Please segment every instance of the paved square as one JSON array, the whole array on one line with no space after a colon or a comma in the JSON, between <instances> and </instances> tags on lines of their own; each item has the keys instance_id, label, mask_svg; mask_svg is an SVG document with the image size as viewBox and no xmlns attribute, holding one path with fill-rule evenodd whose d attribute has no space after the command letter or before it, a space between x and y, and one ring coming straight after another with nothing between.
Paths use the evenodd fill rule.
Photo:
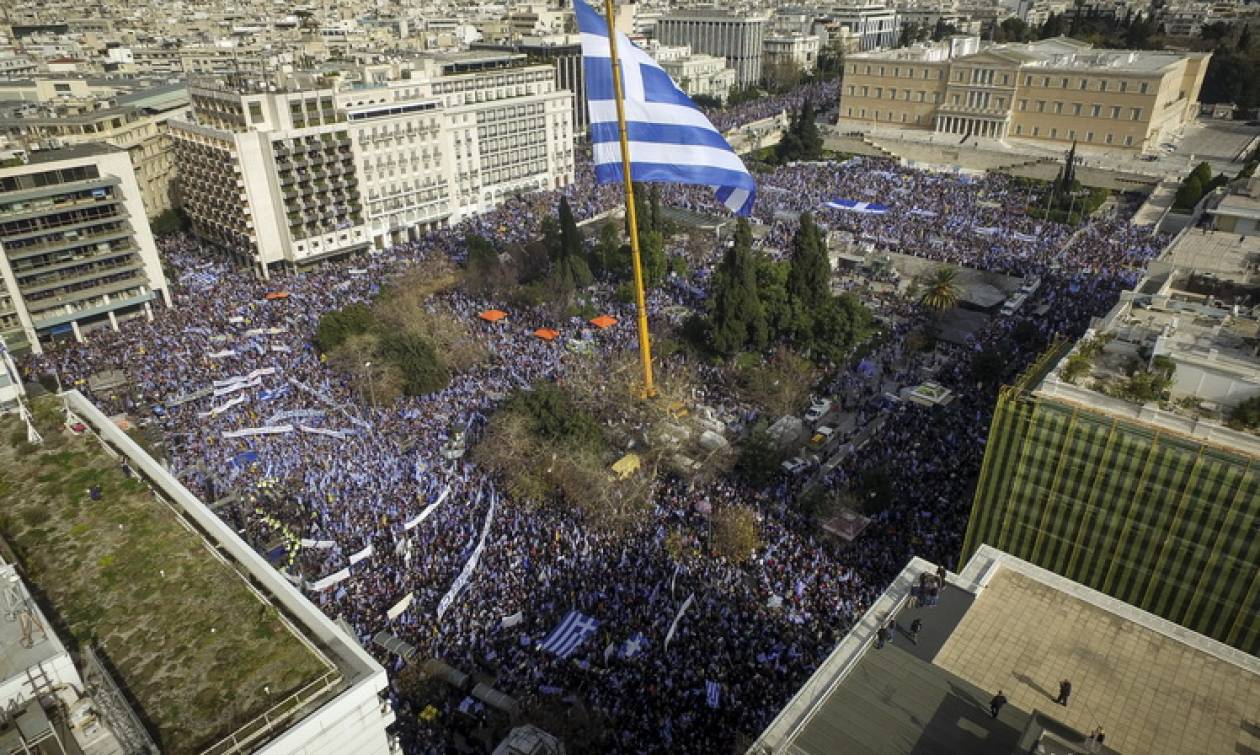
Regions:
<instances>
[{"instance_id":1,"label":"paved square","mask_svg":"<svg viewBox=\"0 0 1260 755\"><path fill-rule=\"evenodd\" d=\"M935 658L934 663L991 694L1001 688L1013 705L1026 711L1041 710L1083 733L1100 724L1107 730L1107 744L1119 752L1140 755L1164 753L1227 754L1260 752L1260 675L1078 599L1010 569L1001 569L984 588ZM1071 681L1072 693L1067 709L1054 704L1060 678Z\"/></svg>"}]
</instances>

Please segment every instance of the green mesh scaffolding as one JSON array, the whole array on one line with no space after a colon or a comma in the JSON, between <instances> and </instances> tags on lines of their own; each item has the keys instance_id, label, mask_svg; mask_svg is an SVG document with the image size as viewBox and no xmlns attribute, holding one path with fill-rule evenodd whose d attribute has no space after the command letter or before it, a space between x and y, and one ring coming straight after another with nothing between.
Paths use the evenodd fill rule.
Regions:
<instances>
[{"instance_id":1,"label":"green mesh scaffolding","mask_svg":"<svg viewBox=\"0 0 1260 755\"><path fill-rule=\"evenodd\" d=\"M1003 390L998 399L962 552L962 563L985 543L1249 653L1260 654L1260 475L1255 458L1071 404L1029 394L1027 381Z\"/></svg>"}]
</instances>

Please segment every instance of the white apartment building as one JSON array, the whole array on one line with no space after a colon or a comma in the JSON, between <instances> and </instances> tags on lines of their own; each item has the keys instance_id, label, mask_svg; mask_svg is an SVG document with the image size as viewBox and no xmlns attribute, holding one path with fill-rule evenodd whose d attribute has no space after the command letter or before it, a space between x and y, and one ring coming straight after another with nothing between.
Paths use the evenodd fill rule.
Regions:
<instances>
[{"instance_id":1,"label":"white apartment building","mask_svg":"<svg viewBox=\"0 0 1260 755\"><path fill-rule=\"evenodd\" d=\"M42 352L40 341L69 335L81 341L84 333L103 326L117 329L119 321L139 316L152 317L151 302L157 298L170 305L166 282L128 152L101 145L86 144L62 149L28 153L25 161L0 169L0 332L10 349Z\"/></svg>"},{"instance_id":2,"label":"white apartment building","mask_svg":"<svg viewBox=\"0 0 1260 755\"><path fill-rule=\"evenodd\" d=\"M861 51L866 51L881 48L891 48L897 44L899 31L897 21L897 12L893 7L885 6L879 3L863 2L839 5L833 8L829 15L835 21L859 35Z\"/></svg>"},{"instance_id":3,"label":"white apartment building","mask_svg":"<svg viewBox=\"0 0 1260 755\"><path fill-rule=\"evenodd\" d=\"M661 45L651 45L648 51L674 81L690 96L701 95L725 99L736 82L736 72L726 66L724 59L716 56L693 53L690 47L686 46L673 47Z\"/></svg>"},{"instance_id":4,"label":"white apartment building","mask_svg":"<svg viewBox=\"0 0 1260 755\"><path fill-rule=\"evenodd\" d=\"M820 47L819 37L815 35L793 34L776 34L765 37L763 44L764 68L769 69L781 66L796 66L806 73L810 73L816 68Z\"/></svg>"},{"instance_id":5,"label":"white apartment building","mask_svg":"<svg viewBox=\"0 0 1260 755\"><path fill-rule=\"evenodd\" d=\"M763 42L770 17L763 15L732 15L720 11L702 10L678 11L659 19L655 28L656 39L663 44L673 46L688 45L696 52L724 57L728 66L736 71L736 81L739 87L757 85L762 78Z\"/></svg>"},{"instance_id":6,"label":"white apartment building","mask_svg":"<svg viewBox=\"0 0 1260 755\"><path fill-rule=\"evenodd\" d=\"M551 65L520 66L524 56L480 53L428 58L406 72L410 78L360 85L288 86L284 89L193 85L194 122L173 124L184 204L196 234L234 252L266 278L271 265L301 266L373 247L381 248L492 208L514 194L567 185L574 177L572 93L556 89Z\"/></svg>"}]
</instances>

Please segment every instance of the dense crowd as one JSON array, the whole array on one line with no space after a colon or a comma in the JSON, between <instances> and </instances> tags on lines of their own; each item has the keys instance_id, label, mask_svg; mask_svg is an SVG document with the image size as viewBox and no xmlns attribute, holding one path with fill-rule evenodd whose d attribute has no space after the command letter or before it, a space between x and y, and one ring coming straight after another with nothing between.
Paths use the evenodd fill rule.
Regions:
<instances>
[{"instance_id":1,"label":"dense crowd","mask_svg":"<svg viewBox=\"0 0 1260 755\"><path fill-rule=\"evenodd\" d=\"M1133 209L1121 201L1105 208L1079 231L1024 215L1037 193L1003 176L962 177L909 170L883 160L855 159L842 164L798 164L759 176L758 220L766 227L760 248L782 257L801 211L814 210L828 227L876 247L987 270L1044 277L1037 294L1016 317L997 317L965 343L912 354L906 341L927 316L916 304L886 292L878 302L888 325L868 357L828 376L818 389L857 416L850 437L878 422L883 426L864 447L853 449L823 483L836 487L859 485L870 469L886 469L892 491L861 538L843 549L822 538L797 504L798 483L786 479L759 490L732 478L696 488L672 479L660 482L650 523L619 538L596 532L571 513L506 499L473 463L442 457L454 431L471 438L510 391L564 375L572 353L528 334L542 324L606 350L637 348L629 310L609 297L602 305L624 322L599 335L578 318L555 323L540 311L512 311L506 323L482 323L476 314L496 304L455 289L433 299L473 324L492 357L433 394L375 407L361 400L352 379L325 366L311 339L322 312L372 299L393 275L433 255L461 259L465 231L479 232L503 245L530 238L558 198L549 191L517 197L493 212L385 251L259 282L186 236L164 239L161 252L173 271L175 307L49 350L25 365L32 375L49 371L85 390L90 374L122 368L130 380L126 389L92 396L110 412L151 413L164 431L174 474L206 500L236 499L219 510L261 550L281 542L294 557L269 554L331 616L344 616L389 670L403 663L369 641L382 628L458 668L493 676L495 686L527 704L567 709L602 733L598 752L728 752L737 733L754 734L764 727L911 555L951 564L956 559L990 414L993 389L970 372L973 355L989 348L1004 353L1009 377L1058 334L1074 336L1110 305L1164 240L1127 223ZM757 511L762 549L740 566L707 555L707 511L737 504ZM458 699L423 719L417 702L395 693L406 752L445 752L452 741ZM539 643L571 609L600 621L598 631L565 659L539 650ZM910 386L929 376L954 390L958 400L938 409L880 402L887 381ZM618 191L592 185L589 170L579 170L577 183L563 190L580 221L614 207ZM709 272L702 264L685 281L651 292L651 310L694 306ZM718 211L708 190L667 187L665 204L701 211ZM826 209L822 204L837 197L882 203L889 211L881 216ZM453 600L442 600L472 558L476 564ZM688 546L680 556L665 546L670 532L683 532ZM693 598L667 649L663 642L681 605ZM637 655L619 650L635 634L645 641ZM753 120L769 105L764 102L731 116ZM717 706L706 695L706 681L721 685ZM412 603L391 619L386 613L408 594Z\"/></svg>"}]
</instances>

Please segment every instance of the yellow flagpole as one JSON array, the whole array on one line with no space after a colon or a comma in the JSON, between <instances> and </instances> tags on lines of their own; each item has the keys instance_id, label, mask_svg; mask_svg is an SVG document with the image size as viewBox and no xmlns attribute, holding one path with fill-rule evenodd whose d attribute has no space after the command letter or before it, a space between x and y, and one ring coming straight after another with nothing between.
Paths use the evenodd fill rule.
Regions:
<instances>
[{"instance_id":1,"label":"yellow flagpole","mask_svg":"<svg viewBox=\"0 0 1260 755\"><path fill-rule=\"evenodd\" d=\"M653 397L655 393L644 284L641 260L626 123L624 111L621 66L617 52L616 33L614 22L613 0L604 0L605 7L616 109L618 124L624 183L626 212L629 229L635 289L640 352L643 374L643 397Z\"/></svg>"}]
</instances>

